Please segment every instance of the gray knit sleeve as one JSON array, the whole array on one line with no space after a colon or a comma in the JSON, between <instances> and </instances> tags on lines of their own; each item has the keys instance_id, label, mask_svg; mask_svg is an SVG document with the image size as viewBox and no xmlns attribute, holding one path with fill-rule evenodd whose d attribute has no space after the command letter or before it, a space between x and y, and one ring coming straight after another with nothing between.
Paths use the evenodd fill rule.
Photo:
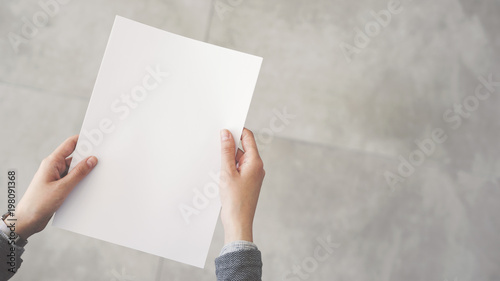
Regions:
<instances>
[{"instance_id":1,"label":"gray knit sleeve","mask_svg":"<svg viewBox=\"0 0 500 281\"><path fill-rule=\"evenodd\" d=\"M23 261L21 258L25 248L14 245L9 245L9 240L7 236L4 232L0 231L0 281L4 281L10 279L17 271L21 265Z\"/></svg>"},{"instance_id":2,"label":"gray knit sleeve","mask_svg":"<svg viewBox=\"0 0 500 281\"><path fill-rule=\"evenodd\" d=\"M223 281L229 280L234 281L260 281L262 274L262 267L261 252L256 249L244 250L226 253L215 259L217 281Z\"/></svg>"}]
</instances>

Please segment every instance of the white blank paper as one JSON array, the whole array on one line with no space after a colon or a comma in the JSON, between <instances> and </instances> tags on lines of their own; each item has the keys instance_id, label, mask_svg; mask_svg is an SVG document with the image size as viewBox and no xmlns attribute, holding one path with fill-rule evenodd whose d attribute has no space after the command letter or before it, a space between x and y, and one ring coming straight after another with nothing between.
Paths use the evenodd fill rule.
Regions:
<instances>
[{"instance_id":1,"label":"white blank paper","mask_svg":"<svg viewBox=\"0 0 500 281\"><path fill-rule=\"evenodd\" d=\"M220 209L220 202L216 190L220 165L220 130L225 127L231 131L236 141L240 138L262 61L261 58L190 39L154 28L117 16L108 43L86 114L71 168L87 156L96 155L100 164L76 187L55 215L53 226L198 267L204 266Z\"/></svg>"}]
</instances>

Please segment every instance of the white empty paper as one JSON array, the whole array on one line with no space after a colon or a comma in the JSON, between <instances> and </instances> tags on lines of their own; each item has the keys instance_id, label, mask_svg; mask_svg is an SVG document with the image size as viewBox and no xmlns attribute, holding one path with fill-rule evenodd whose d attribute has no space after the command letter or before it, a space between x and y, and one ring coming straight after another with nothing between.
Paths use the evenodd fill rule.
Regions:
<instances>
[{"instance_id":1,"label":"white empty paper","mask_svg":"<svg viewBox=\"0 0 500 281\"><path fill-rule=\"evenodd\" d=\"M99 163L89 176L76 187L55 215L53 225L64 229L127 247L199 267L204 267L220 208L220 204L216 189L220 167L220 130L227 127L239 141L251 100L262 60L258 57L193 40L154 28L117 16L108 43L84 121L71 167L90 155L98 156Z\"/></svg>"}]
</instances>

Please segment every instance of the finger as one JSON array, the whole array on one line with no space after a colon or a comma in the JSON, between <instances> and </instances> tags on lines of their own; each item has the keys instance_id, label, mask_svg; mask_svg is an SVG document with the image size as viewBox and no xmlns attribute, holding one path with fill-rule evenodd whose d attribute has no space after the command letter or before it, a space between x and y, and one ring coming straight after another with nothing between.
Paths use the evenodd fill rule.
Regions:
<instances>
[{"instance_id":1,"label":"finger","mask_svg":"<svg viewBox=\"0 0 500 281\"><path fill-rule=\"evenodd\" d=\"M239 162L241 158L244 154L244 152L242 150L238 148L236 156L236 162Z\"/></svg>"},{"instance_id":2,"label":"finger","mask_svg":"<svg viewBox=\"0 0 500 281\"><path fill-rule=\"evenodd\" d=\"M242 133L241 140L242 146L245 152L245 154L248 154L250 158L251 157L260 157L258 151L255 139L253 133L249 130L245 128L244 129Z\"/></svg>"},{"instance_id":3,"label":"finger","mask_svg":"<svg viewBox=\"0 0 500 281\"><path fill-rule=\"evenodd\" d=\"M89 174L92 169L96 166L98 161L95 156L91 156L82 161L75 166L65 177L60 180L60 183L68 189L68 193L84 178Z\"/></svg>"},{"instance_id":4,"label":"finger","mask_svg":"<svg viewBox=\"0 0 500 281\"><path fill-rule=\"evenodd\" d=\"M231 133L231 132L226 129L222 129L220 133L221 137L221 166L222 170L226 170L224 171L231 172L236 171L235 148L235 144L234 139Z\"/></svg>"},{"instance_id":5,"label":"finger","mask_svg":"<svg viewBox=\"0 0 500 281\"><path fill-rule=\"evenodd\" d=\"M63 142L52 154L56 159L64 159L68 157L75 149L78 138L78 135L73 135L75 136L70 137Z\"/></svg>"},{"instance_id":6,"label":"finger","mask_svg":"<svg viewBox=\"0 0 500 281\"><path fill-rule=\"evenodd\" d=\"M63 173L61 173L61 178L65 177L67 175L72 159L72 157L68 157L70 158L66 158L65 161L66 166Z\"/></svg>"},{"instance_id":7,"label":"finger","mask_svg":"<svg viewBox=\"0 0 500 281\"><path fill-rule=\"evenodd\" d=\"M72 161L72 157L68 157L67 159L66 157L65 163L66 161L66 166L69 167Z\"/></svg>"}]
</instances>

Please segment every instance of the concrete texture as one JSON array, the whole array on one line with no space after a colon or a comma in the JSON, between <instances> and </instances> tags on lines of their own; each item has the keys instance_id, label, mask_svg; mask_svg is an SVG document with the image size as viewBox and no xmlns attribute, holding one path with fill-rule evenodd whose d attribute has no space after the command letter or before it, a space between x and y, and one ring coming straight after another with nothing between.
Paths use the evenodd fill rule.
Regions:
<instances>
[{"instance_id":1,"label":"concrete texture","mask_svg":"<svg viewBox=\"0 0 500 281\"><path fill-rule=\"evenodd\" d=\"M484 80L500 81L500 2L483 0L403 1L386 25L375 30L373 12L388 10L389 0L361 1L334 0L218 1L173 0L121 1L74 0L62 6L34 36L14 48L9 39L10 32L22 35L23 18L31 19L42 9L36 1L0 1L0 172L15 167L20 174L19 187L24 192L41 160L67 137L79 132L115 14L185 36L264 57L264 62L246 125L256 133L267 173L255 221L255 240L264 257L264 280L410 280L463 281L500 279L500 218L500 158L499 85L484 86ZM223 228L218 224L205 269L199 269L50 227L30 240L22 269L12 280L130 280L214 280L214 260L223 244ZM329 239L335 245L322 262L313 259L315 249ZM373 34L356 42L357 28ZM389 172L398 181L393 186L385 180ZM432 139L435 130L443 133L440 143ZM356 54L346 52L345 43L357 48ZM419 152L417 143L426 144L427 154ZM1 199L0 208L5 209L6 201ZM400 167L407 160L412 167ZM480 98L474 98L477 87Z\"/></svg>"}]
</instances>

